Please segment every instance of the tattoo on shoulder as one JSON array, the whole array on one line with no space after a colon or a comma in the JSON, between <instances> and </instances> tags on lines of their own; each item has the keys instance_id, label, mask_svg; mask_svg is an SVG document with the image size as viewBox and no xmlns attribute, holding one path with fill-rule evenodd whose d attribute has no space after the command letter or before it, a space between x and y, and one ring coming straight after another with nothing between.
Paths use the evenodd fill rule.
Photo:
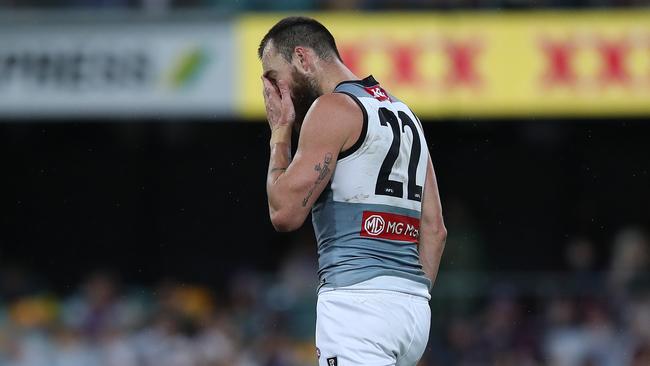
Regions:
<instances>
[{"instance_id":1,"label":"tattoo on shoulder","mask_svg":"<svg viewBox=\"0 0 650 366\"><path fill-rule=\"evenodd\" d=\"M302 205L304 208L307 204L313 193L316 187L327 178L331 170L330 165L333 157L331 153L326 153L322 163L319 163L314 166L314 171L318 172L318 176L316 180L303 200Z\"/></svg>"}]
</instances>

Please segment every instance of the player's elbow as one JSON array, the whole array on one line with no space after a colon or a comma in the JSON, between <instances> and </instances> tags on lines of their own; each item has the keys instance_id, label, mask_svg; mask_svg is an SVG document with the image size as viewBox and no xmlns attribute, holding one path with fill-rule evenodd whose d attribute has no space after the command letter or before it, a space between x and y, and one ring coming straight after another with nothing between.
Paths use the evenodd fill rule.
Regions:
<instances>
[{"instance_id":1,"label":"player's elbow","mask_svg":"<svg viewBox=\"0 0 650 366\"><path fill-rule=\"evenodd\" d=\"M434 231L434 235L437 239L440 242L445 243L447 238L447 230L444 224L440 224Z\"/></svg>"},{"instance_id":2,"label":"player's elbow","mask_svg":"<svg viewBox=\"0 0 650 366\"><path fill-rule=\"evenodd\" d=\"M297 230L303 223L305 219L301 220L294 214L285 210L278 210L270 213L271 222L276 231L281 232L288 232Z\"/></svg>"},{"instance_id":3,"label":"player's elbow","mask_svg":"<svg viewBox=\"0 0 650 366\"><path fill-rule=\"evenodd\" d=\"M440 249L443 250L447 239L447 230L444 224L439 224L441 225L437 225L433 231L433 235L434 237L436 242L439 243Z\"/></svg>"},{"instance_id":4,"label":"player's elbow","mask_svg":"<svg viewBox=\"0 0 650 366\"><path fill-rule=\"evenodd\" d=\"M443 248L447 238L447 230L443 222L440 223L430 224L423 223L421 231L421 234L430 239L431 242Z\"/></svg>"}]
</instances>

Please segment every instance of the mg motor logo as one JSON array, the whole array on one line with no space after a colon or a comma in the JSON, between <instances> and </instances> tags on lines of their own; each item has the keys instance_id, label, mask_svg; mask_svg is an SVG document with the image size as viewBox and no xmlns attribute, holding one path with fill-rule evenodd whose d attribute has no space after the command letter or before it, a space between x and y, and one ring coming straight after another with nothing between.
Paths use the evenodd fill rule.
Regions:
<instances>
[{"instance_id":1,"label":"mg motor logo","mask_svg":"<svg viewBox=\"0 0 650 366\"><path fill-rule=\"evenodd\" d=\"M371 215L364 220L364 229L367 234L373 236L377 236L384 231L385 223L384 219L378 215Z\"/></svg>"},{"instance_id":2,"label":"mg motor logo","mask_svg":"<svg viewBox=\"0 0 650 366\"><path fill-rule=\"evenodd\" d=\"M418 242L419 236L419 228L420 222L419 218L403 215L383 212L365 211L363 213L360 236L372 238L378 238L409 242L413 243Z\"/></svg>"}]
</instances>

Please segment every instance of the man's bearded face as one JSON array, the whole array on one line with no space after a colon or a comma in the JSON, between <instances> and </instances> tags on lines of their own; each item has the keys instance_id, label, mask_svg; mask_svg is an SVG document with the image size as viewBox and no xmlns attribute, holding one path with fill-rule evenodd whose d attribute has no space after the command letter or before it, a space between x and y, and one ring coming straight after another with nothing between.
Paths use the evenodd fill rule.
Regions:
<instances>
[{"instance_id":1,"label":"man's bearded face","mask_svg":"<svg viewBox=\"0 0 650 366\"><path fill-rule=\"evenodd\" d=\"M313 103L321 94L316 84L316 82L307 76L299 72L295 66L293 68L292 75L293 83L290 88L291 96L295 112L295 125L298 130L300 128L309 109Z\"/></svg>"}]
</instances>

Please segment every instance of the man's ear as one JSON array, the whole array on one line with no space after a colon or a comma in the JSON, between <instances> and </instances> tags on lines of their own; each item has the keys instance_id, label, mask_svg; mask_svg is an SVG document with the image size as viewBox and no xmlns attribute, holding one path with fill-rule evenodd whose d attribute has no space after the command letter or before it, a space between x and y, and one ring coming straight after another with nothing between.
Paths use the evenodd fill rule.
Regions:
<instances>
[{"instance_id":1,"label":"man's ear","mask_svg":"<svg viewBox=\"0 0 650 366\"><path fill-rule=\"evenodd\" d=\"M313 51L307 48L300 46L296 46L294 49L293 61L295 66L302 70L303 72L308 73L313 72Z\"/></svg>"}]
</instances>

